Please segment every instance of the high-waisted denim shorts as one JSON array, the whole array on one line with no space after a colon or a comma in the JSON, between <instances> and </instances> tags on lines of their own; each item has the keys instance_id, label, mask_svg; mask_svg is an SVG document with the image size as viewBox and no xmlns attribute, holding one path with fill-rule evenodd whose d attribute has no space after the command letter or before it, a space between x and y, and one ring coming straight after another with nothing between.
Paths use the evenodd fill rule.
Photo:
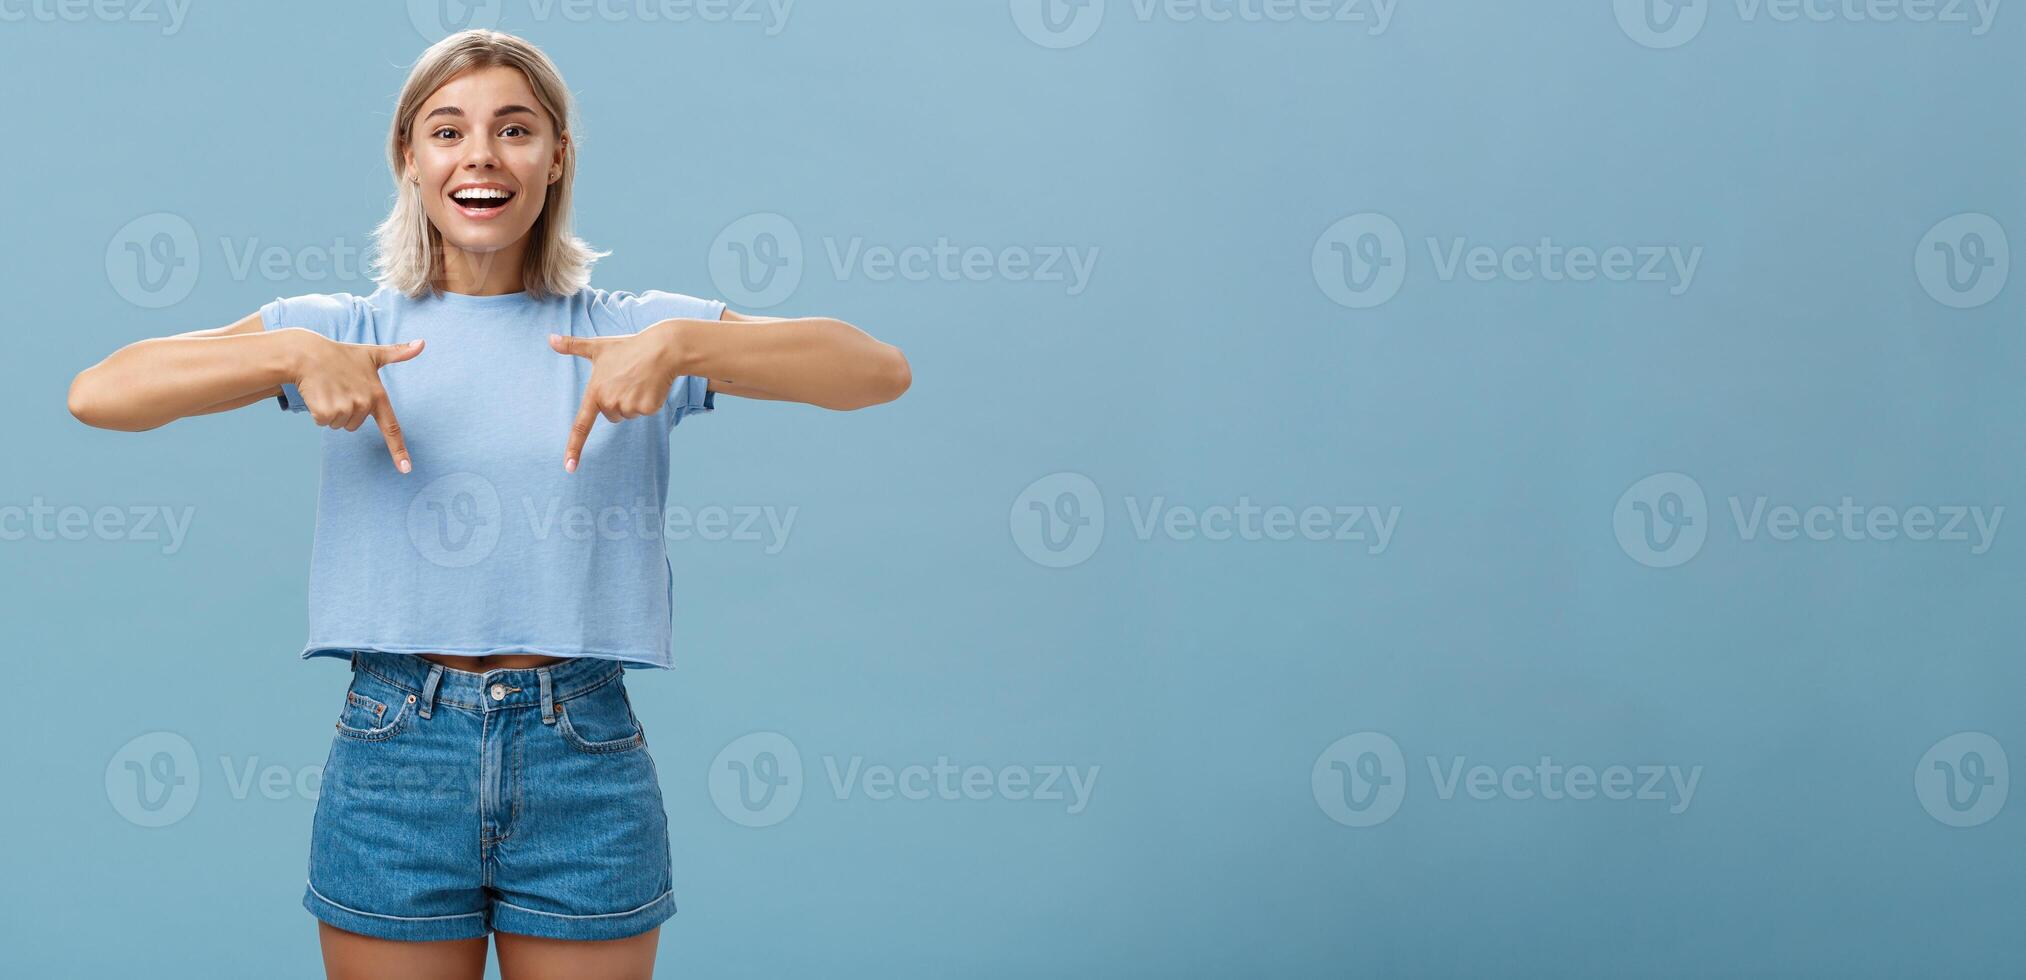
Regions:
<instances>
[{"instance_id":1,"label":"high-waisted denim shorts","mask_svg":"<svg viewBox=\"0 0 2026 980\"><path fill-rule=\"evenodd\" d=\"M650 930L675 913L666 818L657 773L623 684L624 666L613 660L581 658L532 669L501 669L479 673L450 669L418 656L357 651L314 815L305 905L317 918L354 933L410 941L475 938L497 931L570 940L610 940Z\"/></svg>"}]
</instances>

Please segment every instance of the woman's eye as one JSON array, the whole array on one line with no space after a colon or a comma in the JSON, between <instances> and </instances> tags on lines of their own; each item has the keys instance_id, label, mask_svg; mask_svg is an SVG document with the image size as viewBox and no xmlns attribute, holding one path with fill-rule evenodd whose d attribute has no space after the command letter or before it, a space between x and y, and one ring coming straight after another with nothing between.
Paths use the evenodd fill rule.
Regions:
<instances>
[{"instance_id":1,"label":"woman's eye","mask_svg":"<svg viewBox=\"0 0 2026 980\"><path fill-rule=\"evenodd\" d=\"M434 131L432 135L436 138L444 139L455 138L456 132L453 128L445 127Z\"/></svg>"},{"instance_id":2,"label":"woman's eye","mask_svg":"<svg viewBox=\"0 0 2026 980\"><path fill-rule=\"evenodd\" d=\"M502 135L506 135L514 132L518 132L524 135L528 132L524 127L517 125L512 125L507 127L502 131Z\"/></svg>"}]
</instances>

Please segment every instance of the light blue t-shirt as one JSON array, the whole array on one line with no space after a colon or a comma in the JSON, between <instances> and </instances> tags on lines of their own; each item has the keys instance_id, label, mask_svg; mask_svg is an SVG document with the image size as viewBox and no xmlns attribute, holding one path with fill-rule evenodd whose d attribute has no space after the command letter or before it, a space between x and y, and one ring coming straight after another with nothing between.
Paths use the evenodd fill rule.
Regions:
<instances>
[{"instance_id":1,"label":"light blue t-shirt","mask_svg":"<svg viewBox=\"0 0 2026 980\"><path fill-rule=\"evenodd\" d=\"M340 342L370 344L427 343L418 356L379 371L413 461L410 474L396 470L377 424L369 419L355 432L322 428L322 466L309 581L309 639L300 657L349 656L349 650L484 655L518 652L621 660L628 667L670 667L674 587L663 518L669 486L671 430L687 415L714 410L706 378L681 376L660 413L615 424L598 417L574 475L563 470L565 447L593 366L588 359L554 352L548 334L594 337L632 334L666 318L719 319L725 304L657 290L636 294L592 289L536 302L523 293L495 296L441 294L417 300L383 287L370 295L316 294L276 299L259 310L266 329L301 327ZM292 384L280 395L283 409L306 411Z\"/></svg>"}]
</instances>

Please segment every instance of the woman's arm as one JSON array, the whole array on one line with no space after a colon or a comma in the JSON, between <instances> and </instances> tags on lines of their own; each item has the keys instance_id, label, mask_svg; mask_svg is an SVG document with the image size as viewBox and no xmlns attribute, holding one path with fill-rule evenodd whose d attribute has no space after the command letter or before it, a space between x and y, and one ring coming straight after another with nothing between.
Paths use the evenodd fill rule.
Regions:
<instances>
[{"instance_id":1,"label":"woman's arm","mask_svg":"<svg viewBox=\"0 0 2026 980\"><path fill-rule=\"evenodd\" d=\"M396 467L407 473L410 459L377 371L384 365L409 359L421 352L421 345L346 345L301 328L266 329L258 312L228 326L144 340L126 346L76 376L69 390L68 407L73 416L90 426L125 431L145 431L184 417L230 410L278 395L284 383L295 383L317 424L354 431L370 416L380 425Z\"/></svg>"},{"instance_id":2,"label":"woman's arm","mask_svg":"<svg viewBox=\"0 0 2026 980\"><path fill-rule=\"evenodd\" d=\"M710 390L741 396L799 402L837 410L851 410L895 400L911 385L911 371L903 352L839 320L827 318L787 319L743 316L726 309L719 321L680 319L662 320L635 334L606 337L549 337L557 353L590 359L594 364L565 452L565 468L573 473L597 416L616 422L660 412L677 377L708 377Z\"/></svg>"},{"instance_id":3,"label":"woman's arm","mask_svg":"<svg viewBox=\"0 0 2026 980\"><path fill-rule=\"evenodd\" d=\"M77 375L69 389L68 406L74 417L91 426L126 431L144 431L190 415L202 414L277 394L289 375L291 337L264 331L258 312L227 326L144 340L126 346Z\"/></svg>"},{"instance_id":4,"label":"woman's arm","mask_svg":"<svg viewBox=\"0 0 2026 980\"><path fill-rule=\"evenodd\" d=\"M711 390L733 395L800 402L837 410L852 410L892 401L911 386L911 368L902 352L845 322L829 318L774 318L742 315L727 309L720 321L673 320L654 325L667 330L666 342L678 374L709 378Z\"/></svg>"}]
</instances>

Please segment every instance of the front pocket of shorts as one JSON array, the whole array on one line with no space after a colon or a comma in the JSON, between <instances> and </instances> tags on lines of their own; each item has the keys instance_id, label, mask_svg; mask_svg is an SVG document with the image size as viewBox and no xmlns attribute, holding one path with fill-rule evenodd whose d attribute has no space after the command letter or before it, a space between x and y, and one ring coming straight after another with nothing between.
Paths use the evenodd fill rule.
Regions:
<instances>
[{"instance_id":1,"label":"front pocket of shorts","mask_svg":"<svg viewBox=\"0 0 2026 980\"><path fill-rule=\"evenodd\" d=\"M405 694L400 689L360 673L355 673L352 684L346 693L345 702L335 726L339 735L357 740L370 741L384 740L398 734L405 726L415 697Z\"/></svg>"},{"instance_id":2,"label":"front pocket of shorts","mask_svg":"<svg viewBox=\"0 0 2026 980\"><path fill-rule=\"evenodd\" d=\"M556 704L556 728L568 743L578 751L593 754L620 752L645 746L644 731L632 711L621 681L612 681L587 694Z\"/></svg>"}]
</instances>

